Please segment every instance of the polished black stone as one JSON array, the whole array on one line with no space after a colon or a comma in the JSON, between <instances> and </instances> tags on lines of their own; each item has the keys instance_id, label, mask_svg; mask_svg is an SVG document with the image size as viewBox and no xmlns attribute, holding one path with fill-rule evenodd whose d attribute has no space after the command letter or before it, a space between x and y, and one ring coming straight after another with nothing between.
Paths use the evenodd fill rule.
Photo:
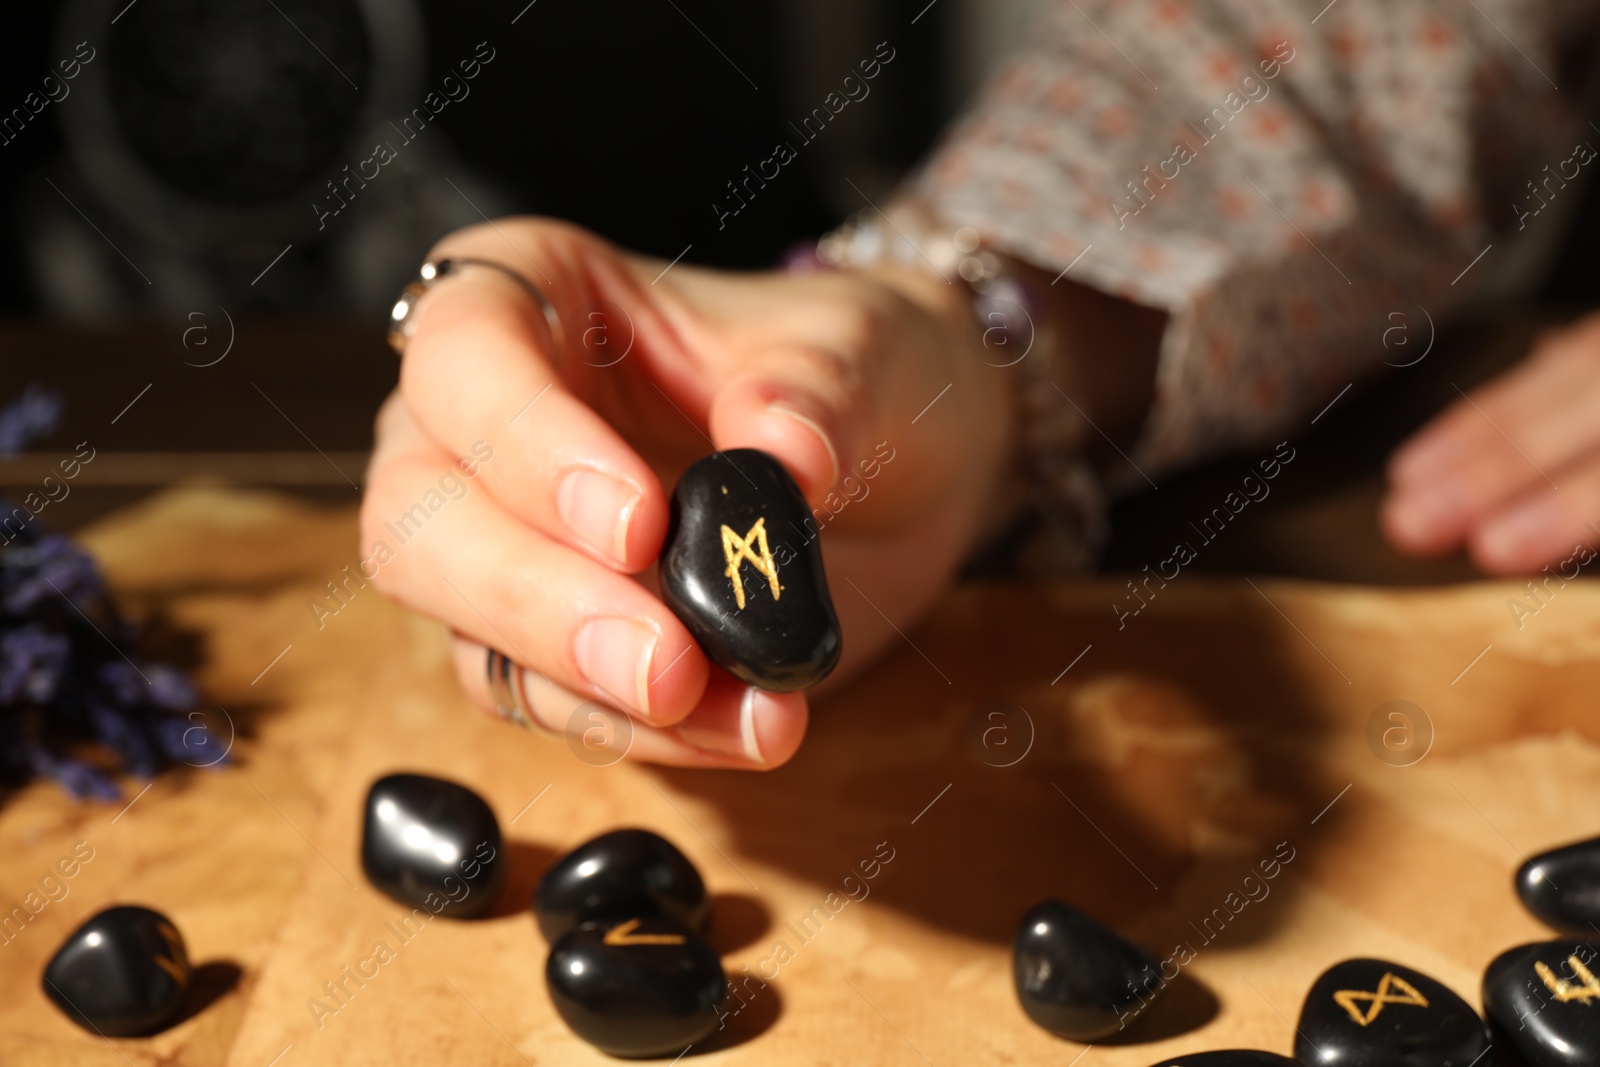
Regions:
<instances>
[{"instance_id":1,"label":"polished black stone","mask_svg":"<svg viewBox=\"0 0 1600 1067\"><path fill-rule=\"evenodd\" d=\"M790 475L774 457L758 450L739 449L708 456L688 468L673 493L669 528L660 562L662 597L714 662L746 682L769 690L790 692L817 684L836 666L842 645L839 624L828 591L817 533L805 500Z\"/></svg>"},{"instance_id":2,"label":"polished black stone","mask_svg":"<svg viewBox=\"0 0 1600 1067\"><path fill-rule=\"evenodd\" d=\"M1483 1004L1497 1045L1509 1045L1524 1067L1571 1067L1600 1064L1600 940L1588 941L1568 938L1519 946L1503 953L1488 964L1483 981Z\"/></svg>"},{"instance_id":3,"label":"polished black stone","mask_svg":"<svg viewBox=\"0 0 1600 1067\"><path fill-rule=\"evenodd\" d=\"M1013 967L1015 987L1024 1010L1032 1020L1050 1032L1079 1042L1094 1042L1115 1033L1133 1021L1163 989L1156 958L1091 917L1063 903L1052 901L1037 905L1024 916L1015 935Z\"/></svg>"},{"instance_id":4,"label":"polished black stone","mask_svg":"<svg viewBox=\"0 0 1600 1067\"><path fill-rule=\"evenodd\" d=\"M362 846L362 866L367 877L377 889L401 903L455 918L479 917L491 907L505 876L502 836L493 812L480 796L457 783L417 774L393 774L377 780L368 791Z\"/></svg>"},{"instance_id":5,"label":"polished black stone","mask_svg":"<svg viewBox=\"0 0 1600 1067\"><path fill-rule=\"evenodd\" d=\"M108 1037L136 1036L154 1033L173 1023L180 1011L190 984L190 969L183 939L173 923L159 912L140 906L124 905L108 908L92 916L69 937L47 965L41 982L45 994L65 1013L86 1030Z\"/></svg>"},{"instance_id":6,"label":"polished black stone","mask_svg":"<svg viewBox=\"0 0 1600 1067\"><path fill-rule=\"evenodd\" d=\"M1373 959L1352 959L1337 964L1323 973L1308 992L1297 1026L1295 1058L1310 1067L1490 1067L1493 1055L1486 1055L1490 1042L1487 1028L1477 1012L1454 992L1425 974L1390 962Z\"/></svg>"},{"instance_id":7,"label":"polished black stone","mask_svg":"<svg viewBox=\"0 0 1600 1067\"><path fill-rule=\"evenodd\" d=\"M551 945L581 922L665 914L698 934L703 931L711 906L703 881L692 863L669 841L645 829L620 829L597 836L557 860L540 879L532 905L542 933Z\"/></svg>"},{"instance_id":8,"label":"polished black stone","mask_svg":"<svg viewBox=\"0 0 1600 1067\"><path fill-rule=\"evenodd\" d=\"M709 1035L720 1024L717 1010L726 993L726 978L715 950L686 927L665 916L650 916L584 924L568 932L553 947L546 965L547 986L556 1010L579 1037L608 1053L618 1056L673 1056Z\"/></svg>"},{"instance_id":9,"label":"polished black stone","mask_svg":"<svg viewBox=\"0 0 1600 1067\"><path fill-rule=\"evenodd\" d=\"M1517 873L1515 883L1518 895L1531 913L1553 927L1567 933L1594 935L1600 927L1600 837L1575 843L1537 855L1524 864Z\"/></svg>"},{"instance_id":10,"label":"polished black stone","mask_svg":"<svg viewBox=\"0 0 1600 1067\"><path fill-rule=\"evenodd\" d=\"M1295 1060L1267 1052L1252 1050L1219 1050L1192 1054L1162 1061L1152 1067L1299 1067Z\"/></svg>"}]
</instances>

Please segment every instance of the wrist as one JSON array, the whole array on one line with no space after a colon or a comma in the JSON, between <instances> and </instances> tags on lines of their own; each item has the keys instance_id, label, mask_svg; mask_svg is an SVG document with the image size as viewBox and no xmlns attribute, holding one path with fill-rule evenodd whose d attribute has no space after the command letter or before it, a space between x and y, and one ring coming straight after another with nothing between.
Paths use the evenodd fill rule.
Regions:
<instances>
[{"instance_id":1,"label":"wrist","mask_svg":"<svg viewBox=\"0 0 1600 1067\"><path fill-rule=\"evenodd\" d=\"M1008 339L1000 339L1001 332L978 317L973 288L960 278L945 279L928 267L881 261L863 265L857 271L904 301L923 321L921 328L908 330L908 335L928 337L925 349L912 355L944 370L939 381L949 387L941 402L958 410L941 414L941 420L956 419L955 428L948 430L959 441L966 472L958 484L962 491L960 501L950 501L962 515L960 540L962 557L970 556L1012 527L1032 502L1021 421L1025 378L1006 346L1022 351L1032 340L1031 331L1014 330Z\"/></svg>"},{"instance_id":2,"label":"wrist","mask_svg":"<svg viewBox=\"0 0 1600 1067\"><path fill-rule=\"evenodd\" d=\"M1057 402L1070 403L1090 426L1081 448L1100 471L1123 460L1120 453L1134 447L1153 403L1160 346L1169 320L1166 313L1092 289L1059 276L1054 277L1030 263L1005 257L1008 268L1040 294L1037 313L1049 383L1061 392Z\"/></svg>"},{"instance_id":3,"label":"wrist","mask_svg":"<svg viewBox=\"0 0 1600 1067\"><path fill-rule=\"evenodd\" d=\"M961 388L963 463L975 476L965 482L971 492L956 502L968 551L994 539L1030 508L1065 535L1049 539L1058 550L1053 565L1079 570L1091 562L1103 537L1105 498L1092 459L1120 458L1118 449L1137 434L1150 404L1163 315L1068 282L981 246L976 229L946 225L914 204L900 200L885 215L863 214L822 239L808 261L862 273L934 319L952 386Z\"/></svg>"}]
</instances>

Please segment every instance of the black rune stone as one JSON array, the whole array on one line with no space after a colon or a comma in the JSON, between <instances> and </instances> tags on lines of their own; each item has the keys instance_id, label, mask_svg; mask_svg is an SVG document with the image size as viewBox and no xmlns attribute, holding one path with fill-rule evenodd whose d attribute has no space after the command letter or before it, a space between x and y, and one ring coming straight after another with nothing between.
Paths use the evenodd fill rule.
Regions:
<instances>
[{"instance_id":1,"label":"black rune stone","mask_svg":"<svg viewBox=\"0 0 1600 1067\"><path fill-rule=\"evenodd\" d=\"M1600 1064L1600 955L1595 943L1571 939L1522 945L1499 955L1485 970L1482 1002L1497 1044L1511 1046L1523 1067L1573 1067Z\"/></svg>"},{"instance_id":2,"label":"black rune stone","mask_svg":"<svg viewBox=\"0 0 1600 1067\"><path fill-rule=\"evenodd\" d=\"M1193 1054L1163 1061L1152 1067L1301 1067L1296 1061L1271 1053L1253 1050L1220 1050Z\"/></svg>"},{"instance_id":3,"label":"black rune stone","mask_svg":"<svg viewBox=\"0 0 1600 1067\"><path fill-rule=\"evenodd\" d=\"M620 829L595 837L557 860L542 877L535 894L533 906L541 931L551 945L580 923L599 920L666 915L698 934L703 931L711 907L703 881L692 863L669 840L643 829Z\"/></svg>"},{"instance_id":4,"label":"black rune stone","mask_svg":"<svg viewBox=\"0 0 1600 1067\"><path fill-rule=\"evenodd\" d=\"M1473 1008L1447 987L1415 970L1382 960L1356 959L1341 962L1322 974L1310 991L1300 1013L1295 1048L1296 1059L1311 1067L1490 1067L1490 1041L1486 1026Z\"/></svg>"},{"instance_id":5,"label":"black rune stone","mask_svg":"<svg viewBox=\"0 0 1600 1067\"><path fill-rule=\"evenodd\" d=\"M1042 902L1025 915L1014 938L1014 983L1020 1001L1029 1018L1050 1032L1079 1042L1095 1042L1127 1026L1160 992L1159 962L1145 950L1127 941L1095 919L1061 902Z\"/></svg>"},{"instance_id":6,"label":"black rune stone","mask_svg":"<svg viewBox=\"0 0 1600 1067\"><path fill-rule=\"evenodd\" d=\"M1574 934L1591 934L1600 926L1600 837L1546 852L1534 857L1522 866L1516 875L1516 889L1522 901L1531 913L1556 929Z\"/></svg>"},{"instance_id":7,"label":"black rune stone","mask_svg":"<svg viewBox=\"0 0 1600 1067\"><path fill-rule=\"evenodd\" d=\"M709 1035L719 1024L718 1008L726 993L726 978L715 951L686 927L664 916L648 916L615 922L586 923L567 933L554 945L546 965L546 983L557 1012L579 1037L614 1056L643 1057L676 1055Z\"/></svg>"},{"instance_id":8,"label":"black rune stone","mask_svg":"<svg viewBox=\"0 0 1600 1067\"><path fill-rule=\"evenodd\" d=\"M400 903L456 918L472 918L483 914L492 906L505 875L502 839L496 818L486 802L473 791L453 782L417 774L393 774L374 782L367 797L362 845L362 866L367 877L378 890Z\"/></svg>"},{"instance_id":9,"label":"black rune stone","mask_svg":"<svg viewBox=\"0 0 1600 1067\"><path fill-rule=\"evenodd\" d=\"M184 941L173 923L161 913L144 907L124 905L109 908L92 916L68 938L46 967L42 983L44 992L63 1012L88 1031L107 1037L141 1036L156 1032L173 1023L181 1009L190 984L190 970Z\"/></svg>"},{"instance_id":10,"label":"black rune stone","mask_svg":"<svg viewBox=\"0 0 1600 1067\"><path fill-rule=\"evenodd\" d=\"M836 666L841 650L840 628L827 587L819 541L805 501L793 480L777 459L760 450L740 449L710 455L688 468L672 496L670 523L660 563L662 597L713 661L747 683L774 691L798 691L820 682Z\"/></svg>"}]
</instances>

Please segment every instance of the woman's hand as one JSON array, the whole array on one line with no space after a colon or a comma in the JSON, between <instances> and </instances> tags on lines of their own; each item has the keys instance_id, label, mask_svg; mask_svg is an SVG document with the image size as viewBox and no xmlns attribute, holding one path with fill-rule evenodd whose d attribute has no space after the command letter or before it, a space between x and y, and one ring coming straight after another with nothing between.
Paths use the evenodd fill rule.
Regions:
<instances>
[{"instance_id":1,"label":"woman's hand","mask_svg":"<svg viewBox=\"0 0 1600 1067\"><path fill-rule=\"evenodd\" d=\"M485 679L486 645L520 664L532 716L557 733L589 725L579 706L596 701L632 716L634 758L685 765L751 768L774 767L794 755L807 725L806 697L754 690L711 664L653 590L653 568L668 524L668 491L688 464L716 449L761 448L783 461L814 509L845 644L840 675L859 667L910 628L943 591L989 521L1010 460L1011 373L986 365L970 344L970 310L964 287L916 270L733 275L634 257L575 227L546 220L513 219L457 232L435 248L429 258L470 257L502 263L542 288L559 312L563 337L553 340L536 305L515 282L490 269L468 267L439 281L415 307L398 390L382 409L362 513L363 557L390 550L374 581L386 594L454 629L458 674L475 702L493 707ZM395 525L423 502L426 524ZM468 486L460 495L439 493L441 484Z\"/></svg>"},{"instance_id":2,"label":"woman's hand","mask_svg":"<svg viewBox=\"0 0 1600 1067\"><path fill-rule=\"evenodd\" d=\"M1480 568L1495 574L1527 573L1572 557L1577 545L1600 547L1600 534L1591 523L1600 521L1600 314L1538 338L1529 359L1434 419L1397 451L1389 466L1391 489L1382 511L1383 529L1398 548L1419 555L1439 554L1465 545Z\"/></svg>"}]
</instances>

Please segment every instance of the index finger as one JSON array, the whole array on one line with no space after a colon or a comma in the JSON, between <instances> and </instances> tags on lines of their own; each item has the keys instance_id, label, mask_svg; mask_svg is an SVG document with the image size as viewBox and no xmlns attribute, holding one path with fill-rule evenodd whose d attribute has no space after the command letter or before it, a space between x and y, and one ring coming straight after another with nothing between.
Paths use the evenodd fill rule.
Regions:
<instances>
[{"instance_id":1,"label":"index finger","mask_svg":"<svg viewBox=\"0 0 1600 1067\"><path fill-rule=\"evenodd\" d=\"M415 328L404 353L400 388L422 429L449 452L462 456L488 451L496 460L482 464L482 482L493 498L519 520L617 570L636 573L656 558L669 519L666 495L652 469L610 424L574 393L572 378L583 370L569 365L570 338L556 351L540 305L511 277L497 269L469 267L436 283L414 309ZM596 277L605 270L597 263L618 256L595 238L559 224L510 221L453 235L434 254L492 261L539 287L569 330L583 308L616 288Z\"/></svg>"}]
</instances>

